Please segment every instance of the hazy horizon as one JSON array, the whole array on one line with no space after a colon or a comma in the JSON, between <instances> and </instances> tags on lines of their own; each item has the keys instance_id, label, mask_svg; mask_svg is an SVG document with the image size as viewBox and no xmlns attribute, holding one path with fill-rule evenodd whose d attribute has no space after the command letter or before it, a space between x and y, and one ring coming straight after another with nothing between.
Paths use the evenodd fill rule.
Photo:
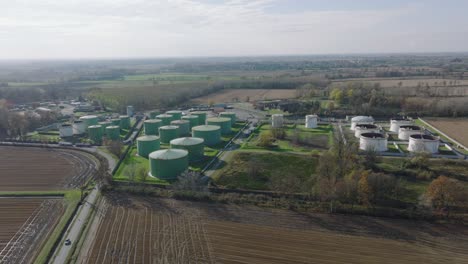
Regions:
<instances>
[{"instance_id":1,"label":"hazy horizon","mask_svg":"<svg viewBox=\"0 0 468 264\"><path fill-rule=\"evenodd\" d=\"M326 2L311 0L231 0L227 1L207 0L164 0L159 1L139 0L46 0L38 2L21 0L3 3L0 21L0 60L64 60L87 59L142 59L236 57L311 56L391 54L458 53L466 53L468 41L468 18L463 14L468 7L468 2L459 0L436 1L398 0L385 2L368 0L357 1L335 0Z\"/></svg>"}]
</instances>

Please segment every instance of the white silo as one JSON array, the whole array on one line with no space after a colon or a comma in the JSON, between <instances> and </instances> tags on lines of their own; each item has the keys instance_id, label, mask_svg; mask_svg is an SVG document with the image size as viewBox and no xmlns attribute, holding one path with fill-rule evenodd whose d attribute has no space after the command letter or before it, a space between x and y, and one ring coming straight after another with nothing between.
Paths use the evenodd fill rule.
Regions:
<instances>
[{"instance_id":1,"label":"white silo","mask_svg":"<svg viewBox=\"0 0 468 264\"><path fill-rule=\"evenodd\" d=\"M305 128L317 128L318 116L316 115L306 115L305 124Z\"/></svg>"},{"instance_id":2,"label":"white silo","mask_svg":"<svg viewBox=\"0 0 468 264\"><path fill-rule=\"evenodd\" d=\"M130 105L128 105L126 110L127 116L132 117L133 117L134 113L134 107Z\"/></svg>"},{"instance_id":3,"label":"white silo","mask_svg":"<svg viewBox=\"0 0 468 264\"><path fill-rule=\"evenodd\" d=\"M390 121L390 131L397 133L399 133L399 129L401 126L405 126L414 125L414 121L411 119L400 117L396 118L392 118Z\"/></svg>"},{"instance_id":4,"label":"white silo","mask_svg":"<svg viewBox=\"0 0 468 264\"><path fill-rule=\"evenodd\" d=\"M80 135L85 133L86 131L86 123L80 120L75 120L72 126L74 136L75 135Z\"/></svg>"},{"instance_id":5,"label":"white silo","mask_svg":"<svg viewBox=\"0 0 468 264\"><path fill-rule=\"evenodd\" d=\"M356 116L351 119L351 130L355 131L355 126L358 124L374 124L374 120L373 117L369 116Z\"/></svg>"},{"instance_id":6,"label":"white silo","mask_svg":"<svg viewBox=\"0 0 468 264\"><path fill-rule=\"evenodd\" d=\"M419 134L423 134L423 129L422 131L421 127L413 125L403 125L399 127L398 134L398 138L401 140L409 140L410 136L412 135Z\"/></svg>"},{"instance_id":7,"label":"white silo","mask_svg":"<svg viewBox=\"0 0 468 264\"><path fill-rule=\"evenodd\" d=\"M272 117L272 122L271 126L274 128L279 128L283 126L283 115L281 114L273 114Z\"/></svg>"},{"instance_id":8,"label":"white silo","mask_svg":"<svg viewBox=\"0 0 468 264\"><path fill-rule=\"evenodd\" d=\"M355 127L355 136L356 138L360 138L360 135L363 133L380 133L380 127L377 126L373 124L357 124Z\"/></svg>"},{"instance_id":9,"label":"white silo","mask_svg":"<svg viewBox=\"0 0 468 264\"><path fill-rule=\"evenodd\" d=\"M439 139L440 138L429 135L417 134L409 136L409 140L408 151L413 152L421 152L434 153L438 153L439 143Z\"/></svg>"},{"instance_id":10,"label":"white silo","mask_svg":"<svg viewBox=\"0 0 468 264\"><path fill-rule=\"evenodd\" d=\"M362 133L360 136L360 147L358 147L362 150L369 151L383 152L388 150L387 145L388 141L387 140L387 135L385 135L381 133Z\"/></svg>"},{"instance_id":11,"label":"white silo","mask_svg":"<svg viewBox=\"0 0 468 264\"><path fill-rule=\"evenodd\" d=\"M62 124L59 130L60 136L62 138L66 137L70 137L73 136L73 129L71 124Z\"/></svg>"}]
</instances>

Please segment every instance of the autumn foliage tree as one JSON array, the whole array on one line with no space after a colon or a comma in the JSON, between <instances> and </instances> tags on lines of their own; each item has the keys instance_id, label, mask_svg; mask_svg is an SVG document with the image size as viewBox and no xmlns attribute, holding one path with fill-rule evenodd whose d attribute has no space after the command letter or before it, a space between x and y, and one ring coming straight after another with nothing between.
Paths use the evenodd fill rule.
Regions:
<instances>
[{"instance_id":1,"label":"autumn foliage tree","mask_svg":"<svg viewBox=\"0 0 468 264\"><path fill-rule=\"evenodd\" d=\"M466 189L464 185L459 181L445 176L440 176L432 181L428 187L426 191L425 196L432 206L438 210L443 209L446 211L448 217L451 209L456 206L462 206L466 204Z\"/></svg>"}]
</instances>

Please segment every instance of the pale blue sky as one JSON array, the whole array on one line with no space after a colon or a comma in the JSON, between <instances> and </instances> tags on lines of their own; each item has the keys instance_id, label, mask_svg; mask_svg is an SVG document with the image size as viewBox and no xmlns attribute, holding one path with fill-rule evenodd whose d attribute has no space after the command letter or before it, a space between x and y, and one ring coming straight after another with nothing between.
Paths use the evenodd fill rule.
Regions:
<instances>
[{"instance_id":1,"label":"pale blue sky","mask_svg":"<svg viewBox=\"0 0 468 264\"><path fill-rule=\"evenodd\" d=\"M1 9L0 24L0 59L60 58L165 57L200 56L230 56L361 53L412 52L449 52L468 51L468 1L456 0L437 1L433 0L361 0L184 0L24 0L6 1L0 0Z\"/></svg>"}]
</instances>

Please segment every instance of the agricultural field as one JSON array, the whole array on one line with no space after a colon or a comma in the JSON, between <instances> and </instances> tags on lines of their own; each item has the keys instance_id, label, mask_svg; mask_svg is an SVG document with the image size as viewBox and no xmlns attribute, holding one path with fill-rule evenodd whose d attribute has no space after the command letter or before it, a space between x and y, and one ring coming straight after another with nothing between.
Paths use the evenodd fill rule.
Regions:
<instances>
[{"instance_id":1,"label":"agricultural field","mask_svg":"<svg viewBox=\"0 0 468 264\"><path fill-rule=\"evenodd\" d=\"M76 263L113 263L117 262L144 263L464 263L468 255L468 230L465 226L433 224L413 221L355 216L302 213L284 210L276 210L247 206L228 205L213 203L187 202L168 199L123 197L116 193L117 198L109 199L103 207L105 211L94 237L90 235Z\"/></svg>"},{"instance_id":2,"label":"agricultural field","mask_svg":"<svg viewBox=\"0 0 468 264\"><path fill-rule=\"evenodd\" d=\"M437 129L448 135L450 137L464 145L466 147L468 147L468 118L428 118L424 120Z\"/></svg>"},{"instance_id":3,"label":"agricultural field","mask_svg":"<svg viewBox=\"0 0 468 264\"><path fill-rule=\"evenodd\" d=\"M0 146L0 191L43 191L58 190L66 188L73 188L78 187L87 181L95 172L97 168L97 161L89 155L82 152L70 150L50 149L27 147L12 147Z\"/></svg>"},{"instance_id":4,"label":"agricultural field","mask_svg":"<svg viewBox=\"0 0 468 264\"><path fill-rule=\"evenodd\" d=\"M426 83L430 86L441 86L445 87L456 86L468 86L468 80L458 80L457 79L455 83L454 80L450 79L425 78L400 79L396 78L365 78L363 79L352 79L344 81L334 81L333 84L343 84L351 81L356 82L362 82L372 84L379 83L381 87L385 88L398 87L415 87L422 83L425 87Z\"/></svg>"},{"instance_id":5,"label":"agricultural field","mask_svg":"<svg viewBox=\"0 0 468 264\"><path fill-rule=\"evenodd\" d=\"M192 101L195 103L206 104L213 102L219 103L223 102L227 103L231 102L246 101L269 100L274 99L285 99L296 98L296 89L226 89L221 91L193 99Z\"/></svg>"},{"instance_id":6,"label":"agricultural field","mask_svg":"<svg viewBox=\"0 0 468 264\"><path fill-rule=\"evenodd\" d=\"M1 198L0 203L0 263L29 263L31 259L38 254L39 246L46 240L50 233L57 223L64 211L64 205L61 199L27 198Z\"/></svg>"}]
</instances>

